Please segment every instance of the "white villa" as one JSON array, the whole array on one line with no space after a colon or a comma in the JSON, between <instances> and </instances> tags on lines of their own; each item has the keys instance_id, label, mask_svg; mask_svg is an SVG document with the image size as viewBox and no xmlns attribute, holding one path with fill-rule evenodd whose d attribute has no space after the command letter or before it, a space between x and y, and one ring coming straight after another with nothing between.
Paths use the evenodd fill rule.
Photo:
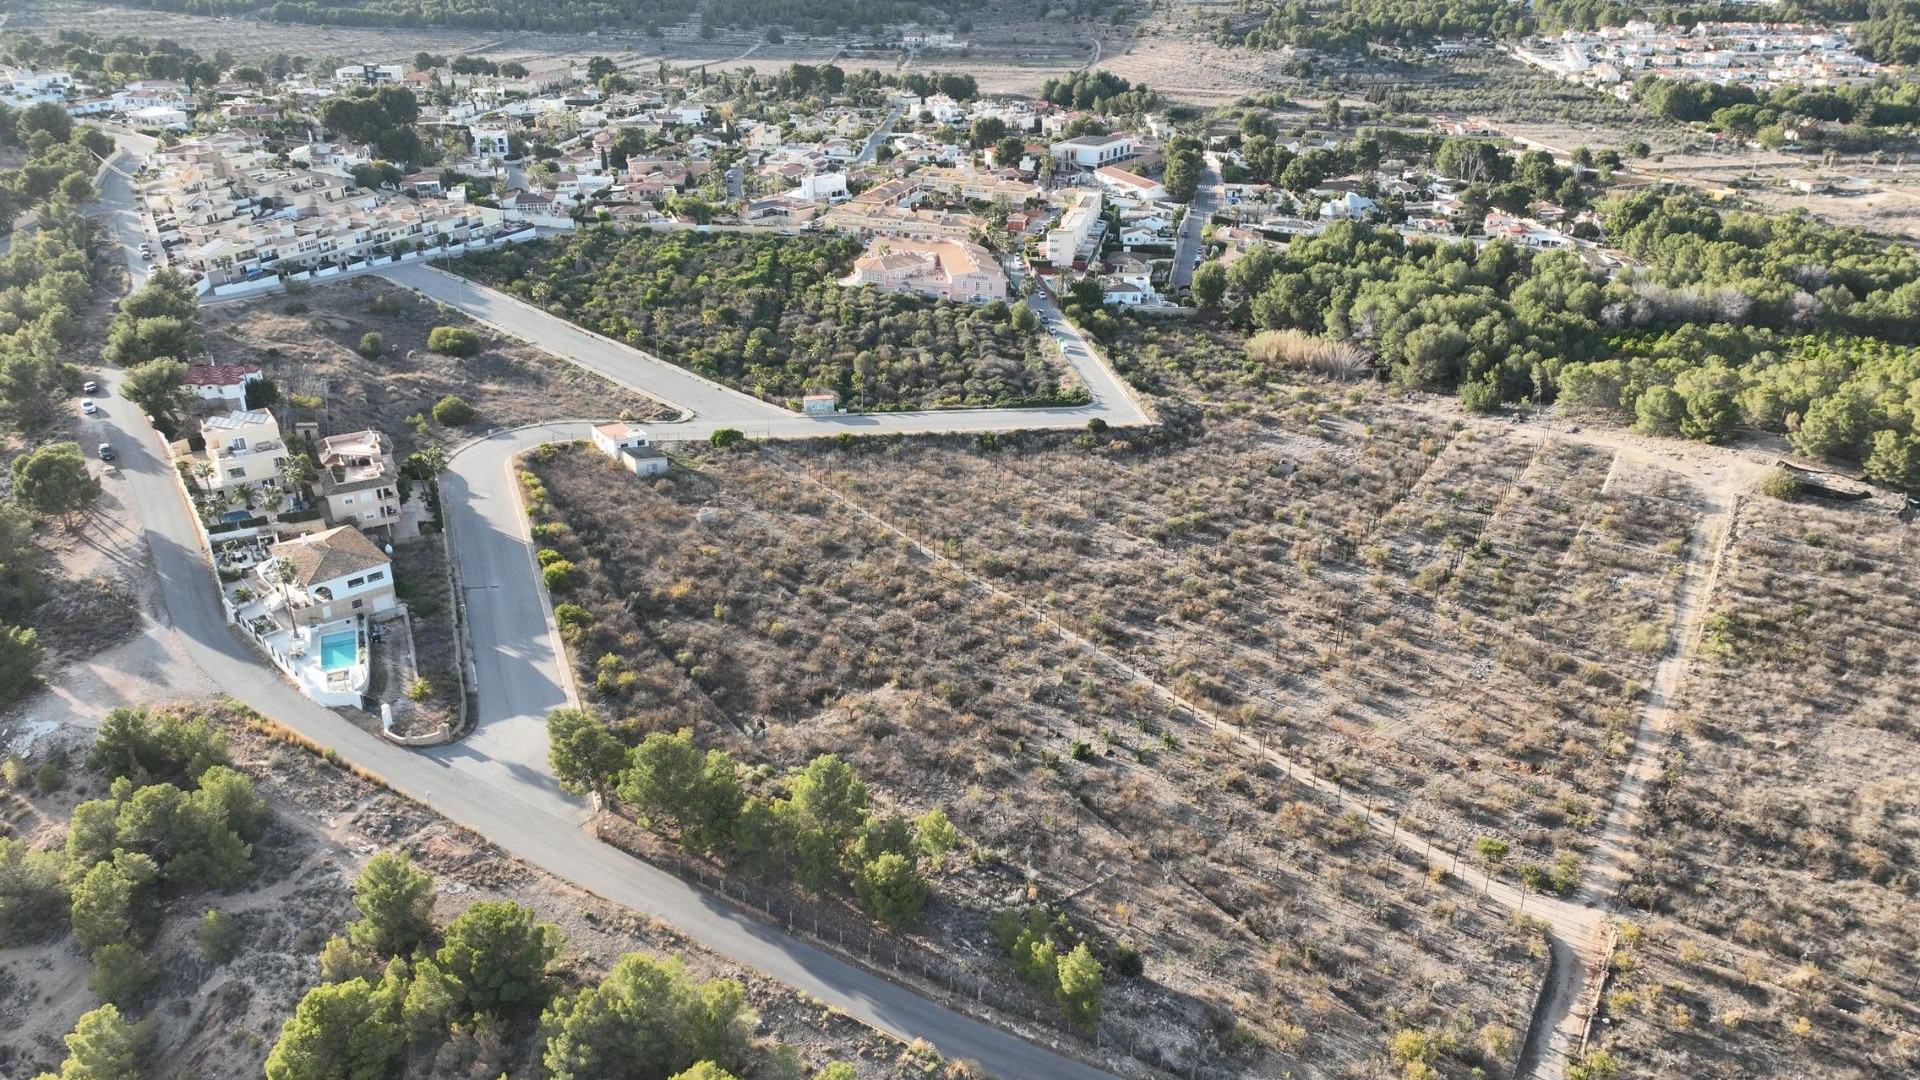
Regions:
<instances>
[{"instance_id":1,"label":"white villa","mask_svg":"<svg viewBox=\"0 0 1920 1080\"><path fill-rule=\"evenodd\" d=\"M354 526L343 526L271 544L249 580L228 589L225 599L233 619L308 696L326 706L360 705L369 684L371 657L368 640L372 619L400 612L388 556Z\"/></svg>"},{"instance_id":2,"label":"white villa","mask_svg":"<svg viewBox=\"0 0 1920 1080\"><path fill-rule=\"evenodd\" d=\"M204 459L213 469L205 479L211 489L220 490L241 485L277 481L288 452L276 420L269 409L238 411L204 420L199 431L205 442Z\"/></svg>"}]
</instances>

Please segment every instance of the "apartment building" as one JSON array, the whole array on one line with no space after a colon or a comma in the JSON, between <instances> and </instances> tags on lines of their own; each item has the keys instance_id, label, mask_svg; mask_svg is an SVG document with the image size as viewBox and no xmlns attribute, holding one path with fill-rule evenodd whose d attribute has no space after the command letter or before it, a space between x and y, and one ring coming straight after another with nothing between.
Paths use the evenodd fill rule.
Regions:
<instances>
[{"instance_id":1,"label":"apartment building","mask_svg":"<svg viewBox=\"0 0 1920 1080\"><path fill-rule=\"evenodd\" d=\"M871 286L884 291L903 292L968 303L980 303L1008 297L1008 279L993 255L980 245L964 240L907 240L876 237L862 256L855 261L852 274L840 282L845 287Z\"/></svg>"}]
</instances>

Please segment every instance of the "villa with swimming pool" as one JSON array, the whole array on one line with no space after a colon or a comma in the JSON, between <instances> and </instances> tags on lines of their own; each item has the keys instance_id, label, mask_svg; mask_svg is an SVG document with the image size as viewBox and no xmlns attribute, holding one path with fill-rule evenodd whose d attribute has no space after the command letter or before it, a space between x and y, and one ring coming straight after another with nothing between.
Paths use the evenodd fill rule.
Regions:
<instances>
[{"instance_id":1,"label":"villa with swimming pool","mask_svg":"<svg viewBox=\"0 0 1920 1080\"><path fill-rule=\"evenodd\" d=\"M389 555L356 527L348 525L268 544L249 575L224 590L232 619L286 672L306 695L327 706L359 705L367 690L371 671L370 629L374 620L399 611Z\"/></svg>"}]
</instances>

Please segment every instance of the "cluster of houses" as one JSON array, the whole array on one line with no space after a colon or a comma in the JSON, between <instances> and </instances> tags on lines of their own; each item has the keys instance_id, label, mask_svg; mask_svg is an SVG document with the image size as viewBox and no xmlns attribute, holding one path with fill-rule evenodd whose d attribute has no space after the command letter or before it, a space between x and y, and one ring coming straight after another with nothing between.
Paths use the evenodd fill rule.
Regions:
<instances>
[{"instance_id":1,"label":"cluster of houses","mask_svg":"<svg viewBox=\"0 0 1920 1080\"><path fill-rule=\"evenodd\" d=\"M356 62L322 73L292 73L269 87L232 81L198 88L161 80L133 82L101 98L67 72L8 72L7 88L16 100L59 101L77 115L106 112L134 126L186 132L156 154L143 187L162 262L184 269L205 293L226 296L305 275L318 278L388 261L487 246L595 220L645 227L691 227L678 196L702 207L700 222L779 229L832 229L868 240L868 259L854 277L876 287L971 299L1005 296L1007 275L987 248L1026 251L1042 277L1102 272L1101 252L1170 250L1184 208L1170 202L1154 175L1163 120L1145 117L1142 133L1105 132L1113 120L1026 98L1000 97L962 101L940 94L774 109L748 118L710 87L614 85L588 79L584 65L558 61L547 69L503 75ZM363 87L412 89L421 103L418 124L443 155L435 168L366 186L375 148L332 136L317 120L328 98ZM990 119L1021 140L1018 161L968 148L967 131ZM903 263L910 255L927 265L909 274ZM289 148L290 120L301 133Z\"/></svg>"},{"instance_id":2,"label":"cluster of houses","mask_svg":"<svg viewBox=\"0 0 1920 1080\"><path fill-rule=\"evenodd\" d=\"M524 224L509 221L501 210L467 201L462 190L439 197L411 197L359 187L350 171L369 159L329 143L312 142L285 156L269 153L256 133L232 128L159 148L150 156L141 191L164 261L188 272L201 292L226 295L256 283L274 283L290 275L323 277L356 267L430 253L483 247L534 235Z\"/></svg>"},{"instance_id":3,"label":"cluster of houses","mask_svg":"<svg viewBox=\"0 0 1920 1080\"><path fill-rule=\"evenodd\" d=\"M391 440L384 433L368 430L321 437L316 425L296 424L297 451L270 408L245 408L246 388L263 376L254 365L202 365L189 369L188 382L209 414L199 421L197 436L172 444L173 457L198 509L221 579L229 617L309 696L326 705L362 705L372 671L371 645L387 632L381 625L403 613L395 589L389 552L403 522L402 481ZM309 475L289 465L298 454L309 454L314 467Z\"/></svg>"},{"instance_id":4,"label":"cluster of houses","mask_svg":"<svg viewBox=\"0 0 1920 1080\"><path fill-rule=\"evenodd\" d=\"M1634 81L1644 76L1750 86L1760 90L1784 86L1839 86L1871 81L1882 69L1852 48L1845 30L1812 25L1741 22L1701 22L1692 26L1661 26L1638 20L1589 32L1570 30L1547 36L1514 53L1522 61L1591 87L1608 88L1625 99Z\"/></svg>"}]
</instances>

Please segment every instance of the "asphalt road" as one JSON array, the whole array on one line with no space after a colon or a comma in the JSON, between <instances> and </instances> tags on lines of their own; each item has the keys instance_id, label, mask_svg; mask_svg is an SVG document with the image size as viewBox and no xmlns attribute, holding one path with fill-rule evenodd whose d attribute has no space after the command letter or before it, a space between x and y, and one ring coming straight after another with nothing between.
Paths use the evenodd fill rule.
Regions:
<instances>
[{"instance_id":1,"label":"asphalt road","mask_svg":"<svg viewBox=\"0 0 1920 1080\"><path fill-rule=\"evenodd\" d=\"M1138 401L1087 340L1044 295L1037 293L1028 300L1093 398L1089 405L1041 409L982 409L806 416L790 412L713 382L659 358L584 329L508 295L417 262L380 268L378 274L629 388L677 406L694 417L680 424L650 425L660 439L702 439L718 428L736 428L752 436L787 438L827 437L847 432L866 434L971 432L1076 428L1097 417L1113 427L1139 426L1151 421Z\"/></svg>"},{"instance_id":2,"label":"asphalt road","mask_svg":"<svg viewBox=\"0 0 1920 1080\"><path fill-rule=\"evenodd\" d=\"M1200 252L1205 227L1214 212L1219 209L1224 200L1222 181L1217 157L1209 152L1205 157L1205 171L1179 231L1170 283L1176 290L1190 286L1196 255Z\"/></svg>"},{"instance_id":3,"label":"asphalt road","mask_svg":"<svg viewBox=\"0 0 1920 1080\"><path fill-rule=\"evenodd\" d=\"M120 458L102 471L139 519L164 604L159 619L180 636L187 655L226 693L383 778L395 791L424 803L515 856L614 902L672 925L721 955L776 978L864 1022L905 1039L924 1039L950 1058L973 1060L991 1074L1011 1078L1107 1080L1111 1075L966 1017L794 939L650 866L593 839L579 827L585 807L558 790L546 770L541 716L566 698L508 469L514 452L552 437L576 437L584 427L563 425L494 436L463 451L445 481L453 532L469 592L481 691L481 729L461 745L423 754L403 749L355 727L290 688L227 623L186 502L156 431L114 393L115 373L104 373L97 441L113 442ZM523 304L477 289L458 306L473 305L497 324L537 325L537 341L565 330L578 337L548 347L597 369L604 362L627 379L640 379L728 419L705 418L687 431L734 425L763 414L770 430L796 423L831 424L840 418L799 418L681 373L678 369L584 333ZM110 172L95 213L107 221L136 271L142 233L129 182ZM887 430L952 430L951 417L974 413L890 415ZM1042 410L1027 426L1064 426L1110 410ZM434 272L435 289L455 289L458 283ZM809 435L848 429L812 426Z\"/></svg>"},{"instance_id":4,"label":"asphalt road","mask_svg":"<svg viewBox=\"0 0 1920 1080\"><path fill-rule=\"evenodd\" d=\"M878 147L891 132L905 106L905 102L896 100L883 120L872 132L854 160L854 164L865 164L871 162L877 153Z\"/></svg>"}]
</instances>

